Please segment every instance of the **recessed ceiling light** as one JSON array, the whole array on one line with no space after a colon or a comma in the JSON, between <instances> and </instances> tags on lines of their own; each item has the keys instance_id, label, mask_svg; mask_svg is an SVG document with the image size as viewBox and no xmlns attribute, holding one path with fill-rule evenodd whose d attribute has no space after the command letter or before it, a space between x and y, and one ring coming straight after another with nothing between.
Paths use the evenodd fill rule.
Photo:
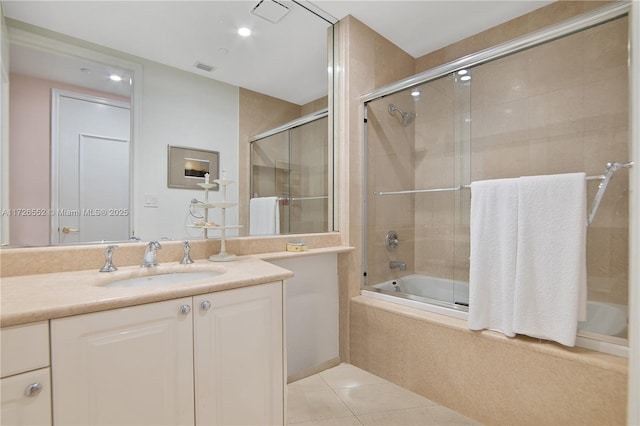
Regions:
<instances>
[{"instance_id":1,"label":"recessed ceiling light","mask_svg":"<svg viewBox=\"0 0 640 426\"><path fill-rule=\"evenodd\" d=\"M122 81L122 77L118 75L114 74L112 74L108 77L113 81L118 82Z\"/></svg>"},{"instance_id":2,"label":"recessed ceiling light","mask_svg":"<svg viewBox=\"0 0 640 426\"><path fill-rule=\"evenodd\" d=\"M464 69L458 71L458 75L464 75L468 73L468 70Z\"/></svg>"},{"instance_id":3,"label":"recessed ceiling light","mask_svg":"<svg viewBox=\"0 0 640 426\"><path fill-rule=\"evenodd\" d=\"M418 90L414 90L411 92L411 96L416 97L420 96L421 92Z\"/></svg>"},{"instance_id":4,"label":"recessed ceiling light","mask_svg":"<svg viewBox=\"0 0 640 426\"><path fill-rule=\"evenodd\" d=\"M461 77L460 80L463 81L467 81L471 79L471 76L467 75L465 75Z\"/></svg>"},{"instance_id":5,"label":"recessed ceiling light","mask_svg":"<svg viewBox=\"0 0 640 426\"><path fill-rule=\"evenodd\" d=\"M242 27L238 29L238 33L240 36L247 37L251 35L251 31L250 29L245 27Z\"/></svg>"}]
</instances>

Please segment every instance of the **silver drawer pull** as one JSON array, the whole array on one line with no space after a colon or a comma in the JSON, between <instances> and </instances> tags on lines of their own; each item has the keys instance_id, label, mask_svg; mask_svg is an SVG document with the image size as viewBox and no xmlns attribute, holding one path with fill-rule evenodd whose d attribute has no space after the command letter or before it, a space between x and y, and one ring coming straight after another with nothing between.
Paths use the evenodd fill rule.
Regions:
<instances>
[{"instance_id":1,"label":"silver drawer pull","mask_svg":"<svg viewBox=\"0 0 640 426\"><path fill-rule=\"evenodd\" d=\"M36 397L42 390L43 386L39 383L35 383L31 384L26 387L24 392L25 396L30 397Z\"/></svg>"},{"instance_id":2,"label":"silver drawer pull","mask_svg":"<svg viewBox=\"0 0 640 426\"><path fill-rule=\"evenodd\" d=\"M211 307L211 302L207 300L201 302L201 309L207 311L205 310L209 310Z\"/></svg>"},{"instance_id":3,"label":"silver drawer pull","mask_svg":"<svg viewBox=\"0 0 640 426\"><path fill-rule=\"evenodd\" d=\"M180 307L180 313L185 315L189 313L191 311L191 307L189 305L185 304Z\"/></svg>"}]
</instances>

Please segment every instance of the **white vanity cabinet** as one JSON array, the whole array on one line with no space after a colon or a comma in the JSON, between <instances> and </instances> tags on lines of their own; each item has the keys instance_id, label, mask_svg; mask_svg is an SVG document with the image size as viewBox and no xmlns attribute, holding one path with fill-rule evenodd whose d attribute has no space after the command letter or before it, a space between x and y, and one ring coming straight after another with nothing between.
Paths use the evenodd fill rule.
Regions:
<instances>
[{"instance_id":1,"label":"white vanity cabinet","mask_svg":"<svg viewBox=\"0 0 640 426\"><path fill-rule=\"evenodd\" d=\"M119 424L143 425L193 424L193 360L191 298L178 299L51 320L51 348L54 424L63 425Z\"/></svg>"},{"instance_id":2,"label":"white vanity cabinet","mask_svg":"<svg viewBox=\"0 0 640 426\"><path fill-rule=\"evenodd\" d=\"M283 424L284 413L283 392L284 387L282 313L282 282L276 282L178 299L58 319L51 321L53 398L54 424L168 425L261 424Z\"/></svg>"},{"instance_id":3,"label":"white vanity cabinet","mask_svg":"<svg viewBox=\"0 0 640 426\"><path fill-rule=\"evenodd\" d=\"M194 297L194 311L196 424L207 425L275 425L284 423L284 392L285 380L283 334L283 287L281 282L243 288Z\"/></svg>"},{"instance_id":4,"label":"white vanity cabinet","mask_svg":"<svg viewBox=\"0 0 640 426\"><path fill-rule=\"evenodd\" d=\"M49 327L47 321L4 328L0 329L1 364L0 371L0 418L3 425L51 425L51 394L49 360Z\"/></svg>"}]
</instances>

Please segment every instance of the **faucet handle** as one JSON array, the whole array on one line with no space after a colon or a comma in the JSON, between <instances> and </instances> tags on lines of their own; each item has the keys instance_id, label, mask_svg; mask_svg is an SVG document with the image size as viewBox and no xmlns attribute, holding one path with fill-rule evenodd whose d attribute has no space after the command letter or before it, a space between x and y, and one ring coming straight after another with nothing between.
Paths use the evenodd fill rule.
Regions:
<instances>
[{"instance_id":1,"label":"faucet handle","mask_svg":"<svg viewBox=\"0 0 640 426\"><path fill-rule=\"evenodd\" d=\"M105 259L105 263L101 269L100 268L100 272L112 272L118 270L116 269L118 268L113 265L112 260L113 250L119 246L117 245L111 245L107 246L104 252Z\"/></svg>"},{"instance_id":2,"label":"faucet handle","mask_svg":"<svg viewBox=\"0 0 640 426\"><path fill-rule=\"evenodd\" d=\"M180 262L182 264L190 264L194 263L190 256L190 245L188 240L185 240L183 244L184 255L183 258Z\"/></svg>"},{"instance_id":3,"label":"faucet handle","mask_svg":"<svg viewBox=\"0 0 640 426\"><path fill-rule=\"evenodd\" d=\"M147 246L144 255L142 267L153 267L158 265L157 257L156 254L156 250L163 248L158 241L150 241Z\"/></svg>"}]
</instances>

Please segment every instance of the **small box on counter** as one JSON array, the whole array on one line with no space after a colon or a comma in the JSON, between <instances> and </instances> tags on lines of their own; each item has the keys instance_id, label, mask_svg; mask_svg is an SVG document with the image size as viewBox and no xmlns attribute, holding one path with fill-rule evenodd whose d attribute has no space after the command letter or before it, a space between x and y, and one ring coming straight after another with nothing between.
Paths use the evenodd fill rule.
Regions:
<instances>
[{"instance_id":1,"label":"small box on counter","mask_svg":"<svg viewBox=\"0 0 640 426\"><path fill-rule=\"evenodd\" d=\"M306 251L307 247L306 243L302 242L287 242L286 247L286 251L293 252L299 252Z\"/></svg>"}]
</instances>

